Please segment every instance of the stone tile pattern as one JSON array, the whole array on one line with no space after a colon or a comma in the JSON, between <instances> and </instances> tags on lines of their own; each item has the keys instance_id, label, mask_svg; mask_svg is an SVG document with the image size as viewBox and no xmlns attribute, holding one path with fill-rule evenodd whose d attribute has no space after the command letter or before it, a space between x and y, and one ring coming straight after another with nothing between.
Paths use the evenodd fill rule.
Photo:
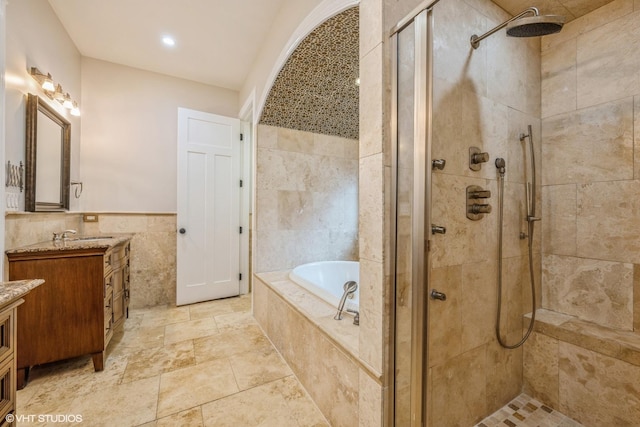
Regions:
<instances>
[{"instance_id":1,"label":"stone tile pattern","mask_svg":"<svg viewBox=\"0 0 640 427\"><path fill-rule=\"evenodd\" d=\"M53 232L74 228L81 235L107 235L111 233L133 233L131 243L131 308L148 307L175 303L176 275L176 214L133 214L105 213L99 214L99 221L94 223L82 222L82 213L25 213L7 215L6 220L5 246L7 250L50 240ZM5 274L8 274L8 268L5 264Z\"/></svg>"},{"instance_id":2,"label":"stone tile pattern","mask_svg":"<svg viewBox=\"0 0 640 427\"><path fill-rule=\"evenodd\" d=\"M581 427L582 425L559 412L547 406L525 394L521 394L506 405L474 426L477 427L533 427L537 426L554 427Z\"/></svg>"},{"instance_id":3,"label":"stone tile pattern","mask_svg":"<svg viewBox=\"0 0 640 427\"><path fill-rule=\"evenodd\" d=\"M636 426L640 417L640 336L635 332L615 330L567 315L540 309L535 331L525 345L524 366L524 392L586 425L603 426Z\"/></svg>"},{"instance_id":4,"label":"stone tile pattern","mask_svg":"<svg viewBox=\"0 0 640 427\"><path fill-rule=\"evenodd\" d=\"M163 306L132 310L124 329L113 336L104 372L93 372L91 357L78 358L34 368L31 381L17 396L17 414L82 414L83 423L93 426L141 426L150 427L173 426L325 426L329 425L289 368L259 328L250 312L251 295L180 307ZM177 342L170 336L172 329L184 332L182 340ZM210 326L202 328L203 322Z\"/></svg>"},{"instance_id":5,"label":"stone tile pattern","mask_svg":"<svg viewBox=\"0 0 640 427\"><path fill-rule=\"evenodd\" d=\"M294 50L279 73L269 92L259 123L262 124L358 140L358 113L359 95L356 80L359 75L358 41L359 37L359 7L353 7L327 20L310 33Z\"/></svg>"},{"instance_id":6,"label":"stone tile pattern","mask_svg":"<svg viewBox=\"0 0 640 427\"><path fill-rule=\"evenodd\" d=\"M481 34L511 17L491 1L452 0L438 3L433 9L434 79L432 158L447 160L443 171L432 171L431 223L446 227L446 234L431 236L431 265L429 289L434 288L447 294L446 302L430 300L428 307L429 380L427 384L428 425L441 426L473 425L517 396L522 391L522 349L508 350L501 348L495 337L498 241L498 177L494 162L498 156L506 160L503 259L503 310L501 324L504 339L511 344L522 338L522 314L531 311L527 242L519 238L520 232L526 232L525 191L528 145L520 142L519 137L531 124L536 161L540 162L540 40L511 38L498 34L484 40L476 51L469 47L469 37L473 34ZM493 212L479 221L467 220L465 205L466 186L476 185L491 191ZM489 154L490 159L479 172L469 169L469 149L472 145ZM540 228L536 227L534 238L536 286L539 286Z\"/></svg>"},{"instance_id":7,"label":"stone tile pattern","mask_svg":"<svg viewBox=\"0 0 640 427\"><path fill-rule=\"evenodd\" d=\"M263 125L259 125L257 143L256 204L256 237L255 272L263 272L290 269L303 263L330 260L356 260L358 251L358 140Z\"/></svg>"},{"instance_id":8,"label":"stone tile pattern","mask_svg":"<svg viewBox=\"0 0 640 427\"><path fill-rule=\"evenodd\" d=\"M332 426L367 426L382 425L382 388L379 383L380 379L374 379L353 354L353 349L345 349L326 333L321 321L328 316L321 307L299 307L292 305L292 300L301 300L300 294L285 291L284 280L267 285L261 278L256 277L254 281L254 316L274 345L282 355ZM349 336L346 332L341 340L357 341L357 337ZM307 317L314 312L318 317ZM283 299L285 293L290 301ZM349 325L342 326L351 330Z\"/></svg>"},{"instance_id":9,"label":"stone tile pattern","mask_svg":"<svg viewBox=\"0 0 640 427\"><path fill-rule=\"evenodd\" d=\"M634 295L640 293L636 265L640 263L640 101L640 33L638 29L640 10L634 0L615 0L608 4L567 24L562 32L542 38L542 157L543 209L542 304L544 308L576 316L581 319L611 328L628 331L640 330L640 302Z\"/></svg>"}]
</instances>

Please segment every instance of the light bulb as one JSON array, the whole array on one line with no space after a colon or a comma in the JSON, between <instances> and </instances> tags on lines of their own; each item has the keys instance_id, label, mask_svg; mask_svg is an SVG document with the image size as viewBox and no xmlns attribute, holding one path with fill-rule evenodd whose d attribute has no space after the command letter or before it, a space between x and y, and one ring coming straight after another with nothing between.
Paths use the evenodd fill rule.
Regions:
<instances>
[{"instance_id":1,"label":"light bulb","mask_svg":"<svg viewBox=\"0 0 640 427\"><path fill-rule=\"evenodd\" d=\"M71 99L69 94L67 92L64 97L63 106L64 107L68 109L72 109L73 107L73 102Z\"/></svg>"},{"instance_id":2,"label":"light bulb","mask_svg":"<svg viewBox=\"0 0 640 427\"><path fill-rule=\"evenodd\" d=\"M73 106L70 112L71 115L76 116L80 116L80 111L77 102L73 101Z\"/></svg>"},{"instance_id":3,"label":"light bulb","mask_svg":"<svg viewBox=\"0 0 640 427\"><path fill-rule=\"evenodd\" d=\"M41 86L43 90L47 91L52 92L56 89L52 80L51 74L46 74L48 75L44 78Z\"/></svg>"}]
</instances>

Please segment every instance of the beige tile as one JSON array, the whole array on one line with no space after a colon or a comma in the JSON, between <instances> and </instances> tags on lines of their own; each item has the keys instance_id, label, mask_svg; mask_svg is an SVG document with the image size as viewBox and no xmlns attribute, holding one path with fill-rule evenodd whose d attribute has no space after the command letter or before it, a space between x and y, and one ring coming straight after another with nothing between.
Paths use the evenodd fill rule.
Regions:
<instances>
[{"instance_id":1,"label":"beige tile","mask_svg":"<svg viewBox=\"0 0 640 427\"><path fill-rule=\"evenodd\" d=\"M115 332L108 347L108 351L110 355L122 355L135 350L164 346L164 334L165 330L164 326L148 327L140 327L128 330L126 320L124 332Z\"/></svg>"},{"instance_id":2,"label":"beige tile","mask_svg":"<svg viewBox=\"0 0 640 427\"><path fill-rule=\"evenodd\" d=\"M279 354L273 348L269 348L259 351L254 351L237 353L230 359L237 383L240 390L244 390L270 382L293 374L290 369Z\"/></svg>"},{"instance_id":3,"label":"beige tile","mask_svg":"<svg viewBox=\"0 0 640 427\"><path fill-rule=\"evenodd\" d=\"M460 287L458 292L460 300L459 306L461 327L460 333L461 347L461 353L486 343L493 339L495 333L496 291L497 266L495 261L464 264L461 267ZM459 330L455 326L452 331ZM437 328L438 321L433 326ZM452 336L450 340L456 340Z\"/></svg>"},{"instance_id":4,"label":"beige tile","mask_svg":"<svg viewBox=\"0 0 640 427\"><path fill-rule=\"evenodd\" d=\"M556 116L543 120L543 137L542 154L545 161L545 166L542 171L542 183L545 185L633 179L633 101L631 97L620 100Z\"/></svg>"},{"instance_id":5,"label":"beige tile","mask_svg":"<svg viewBox=\"0 0 640 427\"><path fill-rule=\"evenodd\" d=\"M278 127L260 124L257 127L257 146L260 148L277 148L278 131Z\"/></svg>"},{"instance_id":6,"label":"beige tile","mask_svg":"<svg viewBox=\"0 0 640 427\"><path fill-rule=\"evenodd\" d=\"M634 286L633 290L634 302L633 310L634 316L634 331L640 332L640 266L634 264L633 282Z\"/></svg>"},{"instance_id":7,"label":"beige tile","mask_svg":"<svg viewBox=\"0 0 640 427\"><path fill-rule=\"evenodd\" d=\"M541 59L542 97L542 104L541 109L542 117L549 117L561 113L573 111L577 108L577 89L576 91L577 78L576 74L577 70L576 66L577 44L576 39L572 39L560 44L553 49L548 51L543 54Z\"/></svg>"},{"instance_id":8,"label":"beige tile","mask_svg":"<svg viewBox=\"0 0 640 427\"><path fill-rule=\"evenodd\" d=\"M558 357L558 351L559 345L558 340L536 332L533 332L524 346L523 369L523 373L524 383L523 388L524 392L531 396L552 407L559 408Z\"/></svg>"},{"instance_id":9,"label":"beige tile","mask_svg":"<svg viewBox=\"0 0 640 427\"><path fill-rule=\"evenodd\" d=\"M203 319L199 319L170 324L165 327L165 336L164 343L165 345L181 341L189 340L217 334L218 330L216 323L215 318L205 318Z\"/></svg>"},{"instance_id":10,"label":"beige tile","mask_svg":"<svg viewBox=\"0 0 640 427\"><path fill-rule=\"evenodd\" d=\"M636 54L640 41L640 35L637 31L637 23L640 18L640 10L610 22L578 37L577 54L577 92L578 108L587 107L617 99L640 92L640 57Z\"/></svg>"},{"instance_id":11,"label":"beige tile","mask_svg":"<svg viewBox=\"0 0 640 427\"><path fill-rule=\"evenodd\" d=\"M266 329L268 322L268 304L270 291L265 284L254 275L252 294L253 298L253 305L252 312L258 324L264 329Z\"/></svg>"},{"instance_id":12,"label":"beige tile","mask_svg":"<svg viewBox=\"0 0 640 427\"><path fill-rule=\"evenodd\" d=\"M523 356L522 347L514 350L502 348L495 339L486 346L487 356L486 355L487 368L487 373L486 377L487 381L487 411L492 412L506 404L521 392L522 388Z\"/></svg>"},{"instance_id":13,"label":"beige tile","mask_svg":"<svg viewBox=\"0 0 640 427\"><path fill-rule=\"evenodd\" d=\"M384 308L383 303L383 289L385 288L383 266L381 263L370 261L365 259L361 259L360 264L359 299L360 297L360 321L357 352L363 360L379 372L382 372L383 366L383 312Z\"/></svg>"},{"instance_id":14,"label":"beige tile","mask_svg":"<svg viewBox=\"0 0 640 427\"><path fill-rule=\"evenodd\" d=\"M544 186L542 189L542 236L543 252L546 253L569 255L575 256L577 251L577 187L574 183L565 185L558 185Z\"/></svg>"},{"instance_id":15,"label":"beige tile","mask_svg":"<svg viewBox=\"0 0 640 427\"><path fill-rule=\"evenodd\" d=\"M218 427L227 426L231 427L240 426L271 426L276 427L297 425L297 421L292 415L282 394L273 389L272 384L265 384L201 406L205 426ZM246 409L250 407L250 412Z\"/></svg>"},{"instance_id":16,"label":"beige tile","mask_svg":"<svg viewBox=\"0 0 640 427\"><path fill-rule=\"evenodd\" d=\"M157 306L149 309L137 311L133 310L134 314L137 312L145 314L141 323L141 327L151 327L164 326L169 324L187 321L189 320L189 310L188 306L176 307Z\"/></svg>"},{"instance_id":17,"label":"beige tile","mask_svg":"<svg viewBox=\"0 0 640 427\"><path fill-rule=\"evenodd\" d=\"M474 425L487 413L486 407L486 353L485 346L481 346L450 360L443 364L431 368L432 393L432 407L438 410L432 410L432 425L446 427Z\"/></svg>"},{"instance_id":18,"label":"beige tile","mask_svg":"<svg viewBox=\"0 0 640 427\"><path fill-rule=\"evenodd\" d=\"M634 179L640 179L640 96L635 96L634 99L634 139L634 163L635 167L634 172Z\"/></svg>"},{"instance_id":19,"label":"beige tile","mask_svg":"<svg viewBox=\"0 0 640 427\"><path fill-rule=\"evenodd\" d=\"M314 134L310 132L305 132L281 127L277 129L278 134L277 137L277 148L284 151L306 153L312 153L314 149Z\"/></svg>"},{"instance_id":20,"label":"beige tile","mask_svg":"<svg viewBox=\"0 0 640 427\"><path fill-rule=\"evenodd\" d=\"M439 365L456 356L462 352L462 334L463 328L461 310L464 296L462 292L462 266L432 268L431 275L431 287L447 295L446 301L430 300L428 304L429 324L428 342L429 348L429 366ZM447 327L441 327L437 325L447 325Z\"/></svg>"},{"instance_id":21,"label":"beige tile","mask_svg":"<svg viewBox=\"0 0 640 427\"><path fill-rule=\"evenodd\" d=\"M560 343L559 354L560 411L572 418L585 424L598 425L635 425L640 417L640 367L636 366L566 343Z\"/></svg>"},{"instance_id":22,"label":"beige tile","mask_svg":"<svg viewBox=\"0 0 640 427\"><path fill-rule=\"evenodd\" d=\"M640 236L637 231L639 225L637 213L640 208L640 181L617 181L613 182L596 182L578 186L577 205L577 240L580 244L577 249L577 256L586 258L599 259L629 263L640 263Z\"/></svg>"},{"instance_id":23,"label":"beige tile","mask_svg":"<svg viewBox=\"0 0 640 427\"><path fill-rule=\"evenodd\" d=\"M223 331L247 327L248 326L253 326L257 325L255 319L250 312L246 311L247 312L236 312L225 314L218 315L214 317L218 328L221 332Z\"/></svg>"},{"instance_id":24,"label":"beige tile","mask_svg":"<svg viewBox=\"0 0 640 427\"><path fill-rule=\"evenodd\" d=\"M125 383L155 376L188 366L195 365L196 361L194 351L193 340L187 340L174 343L164 346L140 350L135 352L129 356L127 366L121 382Z\"/></svg>"},{"instance_id":25,"label":"beige tile","mask_svg":"<svg viewBox=\"0 0 640 427\"><path fill-rule=\"evenodd\" d=\"M384 3L377 0L364 0L359 3L359 11L360 15L359 22L360 26L359 31L359 48L360 56L365 55L384 40L383 36L384 32L383 26L384 16Z\"/></svg>"},{"instance_id":26,"label":"beige tile","mask_svg":"<svg viewBox=\"0 0 640 427\"><path fill-rule=\"evenodd\" d=\"M308 394L295 377L291 376L275 381L270 384L272 389L278 391L283 397L291 414L301 427L313 427L328 426L328 423L318 408Z\"/></svg>"},{"instance_id":27,"label":"beige tile","mask_svg":"<svg viewBox=\"0 0 640 427\"><path fill-rule=\"evenodd\" d=\"M482 34L489 28L486 18L462 0L455 0L441 4L440 8L434 10L434 26L433 30L434 36L438 41L434 46L434 77L445 79L467 90L486 95L487 85L486 76L487 46L485 41L477 50L470 49L469 39L472 34ZM460 31L448 31L453 26L457 27Z\"/></svg>"},{"instance_id":28,"label":"beige tile","mask_svg":"<svg viewBox=\"0 0 640 427\"><path fill-rule=\"evenodd\" d=\"M271 345L258 326L255 325L240 329L231 329L212 336L205 337L194 340L194 350L197 363L202 363L209 360L229 358L237 354L249 352L253 350L260 351L270 349Z\"/></svg>"},{"instance_id":29,"label":"beige tile","mask_svg":"<svg viewBox=\"0 0 640 427\"><path fill-rule=\"evenodd\" d=\"M383 127L384 119L383 108L384 104L383 99L383 81L382 77L383 67L383 45L379 44L366 52L362 52L363 55L360 61L359 114L360 143L359 148L359 154L360 158L365 158L383 152Z\"/></svg>"},{"instance_id":30,"label":"beige tile","mask_svg":"<svg viewBox=\"0 0 640 427\"><path fill-rule=\"evenodd\" d=\"M360 258L364 258L372 261L383 262L383 226L384 204L383 169L383 158L382 154L377 154L360 159L360 183L359 200L358 204L360 211L359 238Z\"/></svg>"},{"instance_id":31,"label":"beige tile","mask_svg":"<svg viewBox=\"0 0 640 427\"><path fill-rule=\"evenodd\" d=\"M167 417L159 419L156 422L155 427L171 427L180 426L199 427L203 427L203 422L201 406L195 408L189 409Z\"/></svg>"},{"instance_id":32,"label":"beige tile","mask_svg":"<svg viewBox=\"0 0 640 427\"><path fill-rule=\"evenodd\" d=\"M590 31L613 20L630 13L633 11L633 0L615 0L610 2L606 5L590 13L573 20L565 25L561 32L541 38L541 47L543 52L554 47L558 44L562 43L579 35Z\"/></svg>"},{"instance_id":33,"label":"beige tile","mask_svg":"<svg viewBox=\"0 0 640 427\"><path fill-rule=\"evenodd\" d=\"M544 256L543 281L545 285L543 291L543 307L556 311L576 316L581 319L591 321L601 325L623 330L633 330L633 265L607 261L551 255Z\"/></svg>"},{"instance_id":34,"label":"beige tile","mask_svg":"<svg viewBox=\"0 0 640 427\"><path fill-rule=\"evenodd\" d=\"M384 400L382 387L362 370L359 370L359 426L363 427L376 426L380 426L384 425L383 420L383 404Z\"/></svg>"},{"instance_id":35,"label":"beige tile","mask_svg":"<svg viewBox=\"0 0 640 427\"><path fill-rule=\"evenodd\" d=\"M68 414L82 414L83 423L94 426L135 425L146 423L155 419L158 400L158 391L159 377L155 377L129 383L101 388L88 395L81 394L74 399L68 409Z\"/></svg>"},{"instance_id":36,"label":"beige tile","mask_svg":"<svg viewBox=\"0 0 640 427\"><path fill-rule=\"evenodd\" d=\"M210 301L189 305L190 320L202 319L207 318L212 318L218 315L230 313L236 311L228 299L221 300Z\"/></svg>"},{"instance_id":37,"label":"beige tile","mask_svg":"<svg viewBox=\"0 0 640 427\"><path fill-rule=\"evenodd\" d=\"M201 363L197 365L162 374L160 380L157 415L160 418L233 394L239 391L228 359L219 359Z\"/></svg>"}]
</instances>

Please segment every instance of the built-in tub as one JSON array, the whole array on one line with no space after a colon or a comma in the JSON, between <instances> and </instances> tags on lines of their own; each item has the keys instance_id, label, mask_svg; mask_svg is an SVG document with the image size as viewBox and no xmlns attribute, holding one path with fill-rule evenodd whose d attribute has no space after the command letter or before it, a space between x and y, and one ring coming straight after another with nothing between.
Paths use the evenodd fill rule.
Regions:
<instances>
[{"instance_id":1,"label":"built-in tub","mask_svg":"<svg viewBox=\"0 0 640 427\"><path fill-rule=\"evenodd\" d=\"M294 282L335 307L338 307L341 298L344 292L343 285L349 281L354 281L359 284L359 262L355 261L325 261L305 264L296 267L290 272L289 277ZM349 309L359 311L359 290L356 290L351 299L347 299L347 303L345 309Z\"/></svg>"}]
</instances>

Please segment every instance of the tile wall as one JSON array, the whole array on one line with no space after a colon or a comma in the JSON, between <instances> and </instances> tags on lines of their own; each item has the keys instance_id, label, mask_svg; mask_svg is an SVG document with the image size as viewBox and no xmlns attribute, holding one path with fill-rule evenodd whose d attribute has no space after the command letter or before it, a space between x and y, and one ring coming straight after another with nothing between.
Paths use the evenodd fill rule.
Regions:
<instances>
[{"instance_id":1,"label":"tile wall","mask_svg":"<svg viewBox=\"0 0 640 427\"><path fill-rule=\"evenodd\" d=\"M94 223L82 222L82 213L18 213L6 215L5 246L7 250L51 239L52 233L74 228L79 234L90 235L116 233L134 233L131 244L131 308L138 308L175 303L176 275L176 214L99 214L99 221ZM8 278L8 268L5 260L5 273Z\"/></svg>"},{"instance_id":2,"label":"tile wall","mask_svg":"<svg viewBox=\"0 0 640 427\"><path fill-rule=\"evenodd\" d=\"M605 6L567 24L562 32L542 39L542 122L543 192L542 303L545 308L572 316L623 340L625 335L640 329L640 279L638 266L640 255L640 157L640 30L640 4L631 0L615 0ZM549 333L536 333L525 347L524 389L585 425L635 425L640 414L639 383L640 368L637 363L603 354L602 345L591 345L589 339L582 339L575 345ZM638 354L637 349L626 354Z\"/></svg>"},{"instance_id":3,"label":"tile wall","mask_svg":"<svg viewBox=\"0 0 640 427\"><path fill-rule=\"evenodd\" d=\"M256 204L256 237L255 272L263 272L289 269L304 263L331 260L357 260L358 256L358 141L344 138L263 125L259 125L257 141Z\"/></svg>"},{"instance_id":4,"label":"tile wall","mask_svg":"<svg viewBox=\"0 0 640 427\"><path fill-rule=\"evenodd\" d=\"M522 391L522 350L504 350L495 337L498 261L498 174L494 162L499 156L506 160L503 237L503 298L501 326L503 338L510 344L519 341L522 335L522 314L531 311L527 242L520 239L520 232L526 232L525 211L525 178L527 145L520 142L519 135L532 126L535 151L540 158L540 117L539 39L509 38L500 32L482 41L478 49L471 49L469 39L472 34L482 34L510 17L490 1L453 0L439 3L433 8L434 60L433 141L432 157L448 161L443 171L432 171L431 223L448 228L446 234L432 236L430 287L447 294L447 301L429 300L428 362L430 379L428 386L429 405L427 409L430 425L441 426L473 425L511 400ZM493 211L477 222L466 218L466 186L476 185L491 192L491 197L485 201L492 205ZM472 145L489 154L490 158L479 172L469 169L469 149ZM539 280L540 229L535 231L535 275Z\"/></svg>"},{"instance_id":5,"label":"tile wall","mask_svg":"<svg viewBox=\"0 0 640 427\"><path fill-rule=\"evenodd\" d=\"M639 323L634 324L634 265L640 263L639 199L640 191L640 159L637 154L640 141L640 34L638 28L640 9L632 0L617 0L566 25L561 33L542 39L542 133L544 222L543 227L543 307L617 329L628 330L640 327Z\"/></svg>"}]
</instances>

